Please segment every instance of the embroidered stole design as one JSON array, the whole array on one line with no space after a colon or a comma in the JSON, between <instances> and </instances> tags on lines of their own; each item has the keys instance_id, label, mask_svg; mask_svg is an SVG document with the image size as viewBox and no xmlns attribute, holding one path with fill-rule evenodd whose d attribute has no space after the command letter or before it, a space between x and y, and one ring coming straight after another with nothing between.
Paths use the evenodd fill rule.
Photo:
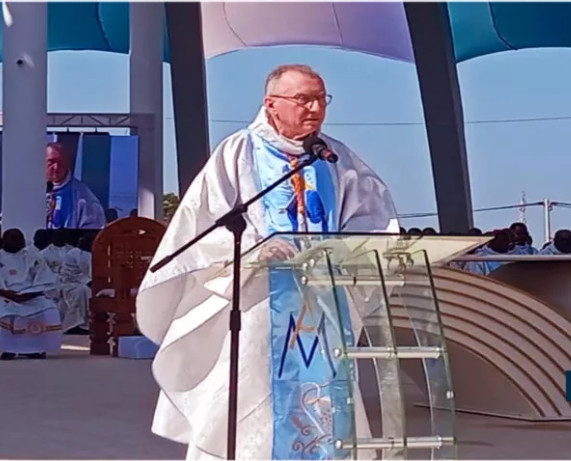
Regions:
<instances>
[{"instance_id":1,"label":"embroidered stole design","mask_svg":"<svg viewBox=\"0 0 571 461\"><path fill-rule=\"evenodd\" d=\"M301 231L306 233L308 229L307 224L305 197L306 190L305 189L305 182L301 172L297 172L292 177L291 182L293 187L294 197L297 204L297 208L296 212L298 221L301 225ZM289 154L285 154L289 161L292 169L299 167L299 157Z\"/></svg>"},{"instance_id":2,"label":"embroidered stole design","mask_svg":"<svg viewBox=\"0 0 571 461\"><path fill-rule=\"evenodd\" d=\"M353 416L350 408L353 367L334 357L332 351L344 341L349 345L354 344L347 300L343 291L325 287L321 290L306 291L299 283L299 274L294 270L273 267L269 273L271 360L271 380L273 423L272 459L345 459L349 454L335 449L334 440L348 440L354 431ZM292 177L291 182L275 189L263 199L266 215L268 233L304 230L322 232L335 231L337 227L337 206L336 191L328 165L324 162L319 162ZM284 154L252 133L253 155L257 173L259 189L265 188L298 164L300 158Z\"/></svg>"}]
</instances>

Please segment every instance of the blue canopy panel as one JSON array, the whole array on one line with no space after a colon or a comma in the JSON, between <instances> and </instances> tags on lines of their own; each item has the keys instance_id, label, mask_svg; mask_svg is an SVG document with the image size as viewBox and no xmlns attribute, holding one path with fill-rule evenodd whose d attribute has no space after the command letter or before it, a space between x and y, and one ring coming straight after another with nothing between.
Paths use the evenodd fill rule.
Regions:
<instances>
[{"instance_id":1,"label":"blue canopy panel","mask_svg":"<svg viewBox=\"0 0 571 461\"><path fill-rule=\"evenodd\" d=\"M487 54L516 49L540 47L571 47L571 3L507 3L475 3L453 2L448 4L454 45L457 63L463 61ZM54 2L48 4L48 51L71 50L90 50L114 52L125 54L129 52L129 4L125 2L78 2L72 3ZM170 56L165 23L164 60L168 63ZM0 27L0 51L2 46L2 36Z\"/></svg>"},{"instance_id":2,"label":"blue canopy panel","mask_svg":"<svg viewBox=\"0 0 571 461\"><path fill-rule=\"evenodd\" d=\"M89 50L114 52L128 54L129 50L129 4L121 2L76 2L72 3L60 2L48 3L48 51L77 50ZM168 62L170 57L165 23L164 60ZM0 49L2 49L2 36L0 27Z\"/></svg>"},{"instance_id":3,"label":"blue canopy panel","mask_svg":"<svg viewBox=\"0 0 571 461\"><path fill-rule=\"evenodd\" d=\"M476 57L502 51L529 48L552 47L571 47L571 3L526 3L459 3L448 3L451 26L457 63Z\"/></svg>"}]
</instances>

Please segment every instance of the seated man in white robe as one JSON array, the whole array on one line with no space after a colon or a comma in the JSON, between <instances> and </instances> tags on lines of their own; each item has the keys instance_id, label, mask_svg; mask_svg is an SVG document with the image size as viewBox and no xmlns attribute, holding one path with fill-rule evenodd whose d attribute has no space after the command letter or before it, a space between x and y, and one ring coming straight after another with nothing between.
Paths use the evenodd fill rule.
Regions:
<instances>
[{"instance_id":1,"label":"seated man in white robe","mask_svg":"<svg viewBox=\"0 0 571 461\"><path fill-rule=\"evenodd\" d=\"M67 231L64 229L58 229L53 232L51 243L41 251L41 253L49 267L56 274L61 274L64 259L66 255L73 247L67 243Z\"/></svg>"},{"instance_id":2,"label":"seated man in white robe","mask_svg":"<svg viewBox=\"0 0 571 461\"><path fill-rule=\"evenodd\" d=\"M561 229L556 232L554 236L553 241L545 246L539 253L541 255L567 255L571 254L571 231L566 229Z\"/></svg>"},{"instance_id":3,"label":"seated man in white robe","mask_svg":"<svg viewBox=\"0 0 571 461\"><path fill-rule=\"evenodd\" d=\"M475 256L496 256L508 254L513 247L513 243L511 233L509 229L495 230L491 234L495 237L489 243L475 252ZM488 261L468 261L464 266L464 270L481 275L488 275L501 266L504 262L490 260ZM485 235L489 235L487 232Z\"/></svg>"},{"instance_id":4,"label":"seated man in white robe","mask_svg":"<svg viewBox=\"0 0 571 461\"><path fill-rule=\"evenodd\" d=\"M37 251L41 251L47 248L52 242L51 236L48 230L44 229L39 229L34 233L33 242L33 246Z\"/></svg>"},{"instance_id":5,"label":"seated man in white robe","mask_svg":"<svg viewBox=\"0 0 571 461\"><path fill-rule=\"evenodd\" d=\"M46 293L49 297L53 299L60 311L64 310L61 288L61 274L63 263L65 256L73 247L67 244L67 239L68 235L66 229L56 229L51 236L51 242L47 247L40 251L40 253L46 262L49 268L53 271L57 278L57 282L54 286L54 289Z\"/></svg>"},{"instance_id":6,"label":"seated man in white robe","mask_svg":"<svg viewBox=\"0 0 571 461\"><path fill-rule=\"evenodd\" d=\"M61 300L59 305L62 316L62 326L64 333L75 334L85 334L88 330L88 317L87 317L89 301L91 297L91 291L92 267L91 252L92 238L84 236L79 239L77 248L71 249L65 256L61 272Z\"/></svg>"},{"instance_id":7,"label":"seated man in white robe","mask_svg":"<svg viewBox=\"0 0 571 461\"><path fill-rule=\"evenodd\" d=\"M302 142L309 134L318 134L339 157L338 163L317 162L291 181L283 183L249 209L243 243L244 251L276 231L293 232L306 230L316 232L400 232L396 212L389 190L378 176L344 144L320 132L330 98L320 76L306 66L282 66L270 74L266 83L264 104L252 124L222 141L189 188L171 222L154 258L155 263L208 227L218 218L278 179L302 158L306 158ZM152 426L156 434L188 445L187 459L224 459L226 455L228 392L229 336L228 330L229 297L218 293L213 285L218 263L232 259L233 238L227 229L218 229L157 273L147 273L137 297L137 320L142 333L161 346L153 364L154 374L162 390ZM278 386L292 385L299 391L306 382L295 382L295 376L319 374L315 367L322 366L322 354L315 354L304 364L299 349L283 353L284 365L292 370L286 379L280 374L276 357L282 353L289 317L281 314L295 308L297 317L302 304L291 299L288 305L279 304L279 296L291 288L286 281L277 286L278 296L273 293L259 301L249 295L247 282L242 289L242 326L240 340L237 459L289 459L309 456L315 459L330 459L334 451L330 420L332 411L328 385L324 385L318 418L325 418L323 424L302 411L298 397ZM275 240L273 246L266 248L262 257L284 259L296 250L285 240ZM361 400L355 396L359 436L371 437ZM347 399L336 408L335 417L347 422ZM302 333L308 345L316 340L316 333ZM313 446L310 440L314 431L322 434ZM371 451L361 451L359 455L370 459ZM300 432L297 424L307 424L308 429ZM360 328L353 324L355 338L359 336ZM352 310L351 321L360 315Z\"/></svg>"},{"instance_id":8,"label":"seated man in white robe","mask_svg":"<svg viewBox=\"0 0 571 461\"><path fill-rule=\"evenodd\" d=\"M0 348L2 360L14 359L18 354L34 358L46 358L46 354L59 351L62 339L61 322L60 315L54 302L44 294L53 289L56 282L56 276L49 268L39 253L26 248L24 235L17 229L10 229L3 233L3 248L0 252Z\"/></svg>"}]
</instances>

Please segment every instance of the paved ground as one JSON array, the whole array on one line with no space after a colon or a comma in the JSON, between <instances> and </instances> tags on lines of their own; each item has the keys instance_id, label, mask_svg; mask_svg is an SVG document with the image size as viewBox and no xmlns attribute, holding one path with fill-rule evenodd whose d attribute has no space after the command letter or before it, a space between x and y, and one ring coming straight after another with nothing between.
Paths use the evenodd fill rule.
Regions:
<instances>
[{"instance_id":1,"label":"paved ground","mask_svg":"<svg viewBox=\"0 0 571 461\"><path fill-rule=\"evenodd\" d=\"M139 361L89 356L85 350L69 350L85 346L85 337L66 337L67 348L61 356L43 361L20 360L11 362L0 362L0 459L184 459L185 448L152 435L149 429L157 393L150 371L150 361ZM459 451L461 459L558 459L569 458L571 451L571 423L532 424L501 419L460 414L458 418ZM427 417L426 410L412 407L409 413L412 430L420 430ZM419 458L427 455L418 453Z\"/></svg>"},{"instance_id":2,"label":"paved ground","mask_svg":"<svg viewBox=\"0 0 571 461\"><path fill-rule=\"evenodd\" d=\"M184 459L185 449L182 445L154 436L149 430L157 394L157 389L152 378L149 360L134 360L89 356L87 352L64 350L61 356L42 361L20 360L0 363L0 458L21 459ZM86 337L66 337L66 342L77 345L85 342Z\"/></svg>"}]
</instances>

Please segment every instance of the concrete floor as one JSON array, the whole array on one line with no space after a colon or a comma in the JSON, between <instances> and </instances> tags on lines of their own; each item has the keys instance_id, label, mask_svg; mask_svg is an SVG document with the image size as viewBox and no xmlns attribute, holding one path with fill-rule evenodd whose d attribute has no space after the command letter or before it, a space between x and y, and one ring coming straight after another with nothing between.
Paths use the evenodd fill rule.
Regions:
<instances>
[{"instance_id":1,"label":"concrete floor","mask_svg":"<svg viewBox=\"0 0 571 461\"><path fill-rule=\"evenodd\" d=\"M0 363L0 459L184 459L186 451L184 446L153 435L150 431L151 422L158 391L151 374L150 361L90 356L86 350L69 350L68 348L86 349L87 337L75 337L65 336L65 347L61 355L45 360L18 360Z\"/></svg>"},{"instance_id":2,"label":"concrete floor","mask_svg":"<svg viewBox=\"0 0 571 461\"><path fill-rule=\"evenodd\" d=\"M150 373L150 361L142 361L89 356L85 349L87 338L66 336L65 348L61 355L44 361L20 360L0 363L0 459L184 459L186 447L154 436L149 430L158 391ZM571 422L536 424L463 414L459 414L457 423L459 443L459 458L464 459L562 459L571 456ZM421 428L427 420L427 411L420 408L410 408L409 417L413 427ZM414 457L427 457L422 453L416 453Z\"/></svg>"}]
</instances>

